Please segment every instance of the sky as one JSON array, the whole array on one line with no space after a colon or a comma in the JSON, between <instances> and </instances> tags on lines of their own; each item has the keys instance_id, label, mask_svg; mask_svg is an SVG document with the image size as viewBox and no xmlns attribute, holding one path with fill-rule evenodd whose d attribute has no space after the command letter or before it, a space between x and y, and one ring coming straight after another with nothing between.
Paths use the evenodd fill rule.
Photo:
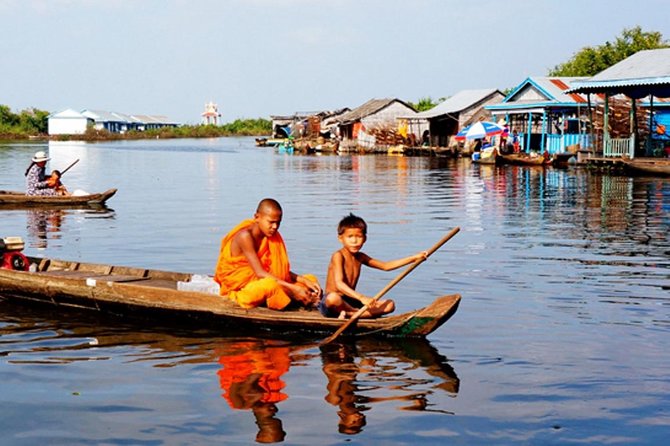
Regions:
<instances>
[{"instance_id":1,"label":"sky","mask_svg":"<svg viewBox=\"0 0 670 446\"><path fill-rule=\"evenodd\" d=\"M222 122L358 106L372 98L396 98L413 103L424 97L445 98L465 89L513 88L529 76L542 76L555 66L570 59L579 49L615 40L625 28L641 26L643 31L657 31L670 41L667 0L310 0L0 0L0 103L17 112L31 107L55 113L69 108L114 111L129 114L162 114L179 123L198 124L206 102L218 103Z\"/></svg>"}]
</instances>

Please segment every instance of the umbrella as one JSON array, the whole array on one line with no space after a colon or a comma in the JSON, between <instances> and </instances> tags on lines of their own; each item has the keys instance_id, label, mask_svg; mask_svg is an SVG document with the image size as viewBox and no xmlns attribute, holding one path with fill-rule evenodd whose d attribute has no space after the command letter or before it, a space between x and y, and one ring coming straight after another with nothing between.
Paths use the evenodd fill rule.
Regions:
<instances>
[{"instance_id":1,"label":"umbrella","mask_svg":"<svg viewBox=\"0 0 670 446\"><path fill-rule=\"evenodd\" d=\"M486 137L500 134L504 132L505 128L493 122L484 121L480 121L466 127L458 133L455 137L456 140L474 139L480 139Z\"/></svg>"}]
</instances>

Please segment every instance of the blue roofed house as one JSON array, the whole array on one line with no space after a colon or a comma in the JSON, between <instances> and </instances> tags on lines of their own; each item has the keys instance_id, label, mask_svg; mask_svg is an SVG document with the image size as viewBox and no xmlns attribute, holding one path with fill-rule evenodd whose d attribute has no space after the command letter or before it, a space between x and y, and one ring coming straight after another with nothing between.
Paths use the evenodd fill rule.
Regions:
<instances>
[{"instance_id":1,"label":"blue roofed house","mask_svg":"<svg viewBox=\"0 0 670 446\"><path fill-rule=\"evenodd\" d=\"M666 147L670 146L670 138L667 133L670 128L670 101L670 48L640 51L602 71L593 77L576 82L571 91L575 93L604 96L603 134L601 148L603 157L618 157L623 155L632 158L637 155L656 156L667 156ZM611 135L611 117L610 102L612 97L623 95L629 98L629 128L625 137ZM645 116L648 122L641 122L637 111L638 105L646 110Z\"/></svg>"},{"instance_id":2,"label":"blue roofed house","mask_svg":"<svg viewBox=\"0 0 670 446\"><path fill-rule=\"evenodd\" d=\"M504 118L509 128L510 133L517 132L522 151L543 153L547 150L551 155L568 152L576 152L577 148L591 147L589 111L590 98L583 94L568 92L574 82L585 80L585 77L528 77L508 94L501 103L486 106L496 120Z\"/></svg>"}]
</instances>

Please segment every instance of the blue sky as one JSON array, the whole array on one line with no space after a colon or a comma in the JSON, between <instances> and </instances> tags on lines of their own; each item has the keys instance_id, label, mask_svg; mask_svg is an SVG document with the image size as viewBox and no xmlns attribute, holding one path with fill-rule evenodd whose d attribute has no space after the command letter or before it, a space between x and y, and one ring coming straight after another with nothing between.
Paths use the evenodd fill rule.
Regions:
<instances>
[{"instance_id":1,"label":"blue sky","mask_svg":"<svg viewBox=\"0 0 670 446\"><path fill-rule=\"evenodd\" d=\"M326 0L0 0L1 37L0 42L0 102L16 111L32 107L54 112L66 109L99 109L138 114L163 114L182 123L198 123L206 101L218 102L223 121L357 106L371 98L395 97L412 102L428 95L436 100L466 89L514 87L530 75L541 75L585 46L595 46L618 37L623 29L640 25L644 31L659 31L670 40L667 0L509 0L403 0Z\"/></svg>"}]
</instances>

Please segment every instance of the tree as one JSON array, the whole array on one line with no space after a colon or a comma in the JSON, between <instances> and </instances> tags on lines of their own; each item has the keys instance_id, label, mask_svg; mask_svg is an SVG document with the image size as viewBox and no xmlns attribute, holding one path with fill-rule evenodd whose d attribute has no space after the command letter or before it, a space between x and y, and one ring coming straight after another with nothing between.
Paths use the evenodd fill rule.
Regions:
<instances>
[{"instance_id":1,"label":"tree","mask_svg":"<svg viewBox=\"0 0 670 446\"><path fill-rule=\"evenodd\" d=\"M419 112L428 110L434 107L444 100L439 100L435 103L432 98L428 96L428 97L421 97L417 103L408 102L415 110Z\"/></svg>"},{"instance_id":2,"label":"tree","mask_svg":"<svg viewBox=\"0 0 670 446\"><path fill-rule=\"evenodd\" d=\"M643 32L640 26L629 29L624 29L620 36L612 43L608 41L601 45L593 47L586 47L575 53L571 59L558 65L548 72L550 76L592 76L596 74L641 50L664 48L670 47L670 43L664 40L661 32Z\"/></svg>"}]
</instances>

